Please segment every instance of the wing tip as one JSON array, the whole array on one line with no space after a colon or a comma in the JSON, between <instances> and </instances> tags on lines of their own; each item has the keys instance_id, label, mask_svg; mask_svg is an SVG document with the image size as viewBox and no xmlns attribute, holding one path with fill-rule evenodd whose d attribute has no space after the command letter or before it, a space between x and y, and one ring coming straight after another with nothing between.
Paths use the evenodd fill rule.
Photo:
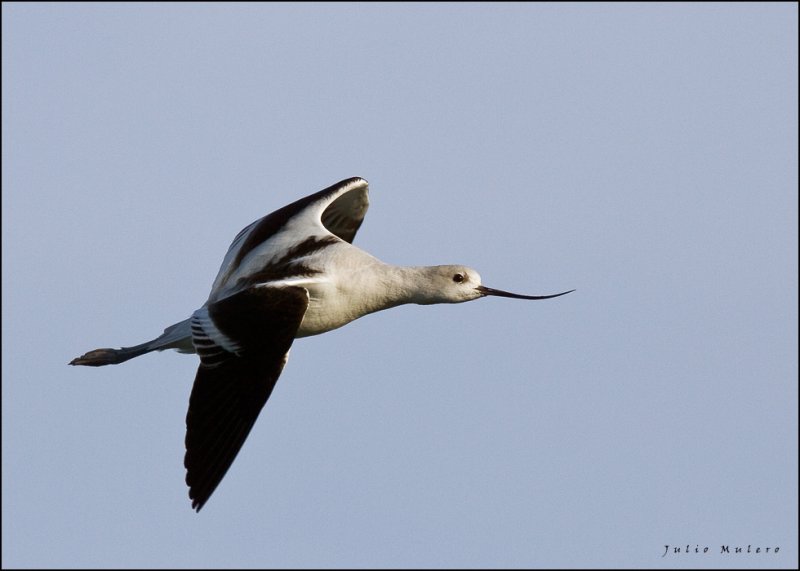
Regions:
<instances>
[{"instance_id":1,"label":"wing tip","mask_svg":"<svg viewBox=\"0 0 800 571\"><path fill-rule=\"evenodd\" d=\"M368 181L362 177L358 176L354 176L344 180L337 184L343 185L358 184L369 185Z\"/></svg>"},{"instance_id":2,"label":"wing tip","mask_svg":"<svg viewBox=\"0 0 800 571\"><path fill-rule=\"evenodd\" d=\"M321 192L326 194L332 191L337 193L342 192L349 192L356 188L360 188L368 193L369 187L368 181L362 177L356 176L344 179L328 187Z\"/></svg>"},{"instance_id":3,"label":"wing tip","mask_svg":"<svg viewBox=\"0 0 800 571\"><path fill-rule=\"evenodd\" d=\"M202 501L198 498L192 498L192 493L190 490L189 496L191 503L191 508L195 513L199 513L204 506L208 498Z\"/></svg>"}]
</instances>

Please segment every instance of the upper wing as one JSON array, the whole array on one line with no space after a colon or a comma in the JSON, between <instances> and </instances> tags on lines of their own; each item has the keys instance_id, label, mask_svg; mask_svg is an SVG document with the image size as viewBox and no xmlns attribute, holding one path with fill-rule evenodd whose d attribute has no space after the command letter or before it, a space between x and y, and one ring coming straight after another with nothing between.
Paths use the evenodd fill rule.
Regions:
<instances>
[{"instance_id":1,"label":"upper wing","mask_svg":"<svg viewBox=\"0 0 800 571\"><path fill-rule=\"evenodd\" d=\"M273 389L286 361L288 352L308 304L308 291L300 287L253 287L211 304L195 313L191 321L193 342L201 360L192 390L187 414L186 451L184 462L187 472L186 479L193 508L199 511L212 494L234 460Z\"/></svg>"},{"instance_id":2,"label":"upper wing","mask_svg":"<svg viewBox=\"0 0 800 571\"><path fill-rule=\"evenodd\" d=\"M331 238L352 242L368 210L368 184L366 180L356 177L341 181L321 191L298 200L254 222L242 230L234 239L226 254L212 288L211 300L222 291L230 291L228 286L254 270L269 265L275 256L279 256L297 244L311 237L322 239Z\"/></svg>"},{"instance_id":3,"label":"upper wing","mask_svg":"<svg viewBox=\"0 0 800 571\"><path fill-rule=\"evenodd\" d=\"M368 195L368 183L363 179L357 178L343 181L329 188L338 188L342 186L347 189L339 194L322 212L321 217L322 225L330 232L348 243L352 243L355 236L363 221L369 206Z\"/></svg>"}]
</instances>

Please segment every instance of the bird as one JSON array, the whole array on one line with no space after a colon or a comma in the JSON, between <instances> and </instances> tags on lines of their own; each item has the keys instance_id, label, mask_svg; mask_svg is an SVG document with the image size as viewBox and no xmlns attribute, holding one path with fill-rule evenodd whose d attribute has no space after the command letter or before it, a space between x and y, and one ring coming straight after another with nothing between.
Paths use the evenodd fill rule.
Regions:
<instances>
[{"instance_id":1,"label":"bird","mask_svg":"<svg viewBox=\"0 0 800 571\"><path fill-rule=\"evenodd\" d=\"M192 509L199 512L217 488L242 447L285 366L294 339L326 333L368 314L404 304L460 303L491 296L531 300L551 299L576 290L550 295L522 295L483 286L477 270L461 265L403 267L385 263L352 244L369 207L367 180L354 176L298 200L251 223L236 235L223 260L206 302L188 318L167 327L159 337L131 347L94 349L74 359L68 364L95 367L121 363L151 352L172 349L182 353L196 353L200 360L190 395L186 421L184 468Z\"/></svg>"}]
</instances>

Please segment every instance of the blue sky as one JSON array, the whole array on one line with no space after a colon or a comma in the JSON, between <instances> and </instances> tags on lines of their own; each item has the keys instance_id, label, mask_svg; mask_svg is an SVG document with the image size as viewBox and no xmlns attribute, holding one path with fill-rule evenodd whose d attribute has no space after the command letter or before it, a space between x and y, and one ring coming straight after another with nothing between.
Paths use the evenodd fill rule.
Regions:
<instances>
[{"instance_id":1,"label":"blue sky","mask_svg":"<svg viewBox=\"0 0 800 571\"><path fill-rule=\"evenodd\" d=\"M133 567L796 567L798 526L797 293L797 6L793 4L41 4L3 3L3 567ZM285 204L352 175L371 181L371 209L355 243L387 262L410 265L460 263L477 268L488 286L536 295L578 289L557 300L533 302L494 298L453 306L409 306L375 314L323 336L298 340L283 376L231 470L200 515L190 510L182 463L185 412L198 359L169 351L98 369L67 367L68 360L94 347L131 345L153 337L203 304L231 238L246 224ZM721 545L780 548L779 554L720 554ZM710 551L662 556L666 544Z\"/></svg>"}]
</instances>

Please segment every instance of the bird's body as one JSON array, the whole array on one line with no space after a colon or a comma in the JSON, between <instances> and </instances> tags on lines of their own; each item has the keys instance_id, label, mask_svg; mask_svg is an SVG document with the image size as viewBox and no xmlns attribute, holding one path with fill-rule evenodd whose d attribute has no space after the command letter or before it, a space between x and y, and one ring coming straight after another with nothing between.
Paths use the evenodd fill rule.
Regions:
<instances>
[{"instance_id":1,"label":"bird's body","mask_svg":"<svg viewBox=\"0 0 800 571\"><path fill-rule=\"evenodd\" d=\"M529 299L544 299L557 296L521 296L482 286L478 273L464 266L401 267L387 264L351 244L368 208L368 184L363 178L350 178L286 206L250 224L237 235L226 254L206 303L187 319L170 326L157 339L132 347L117 349L97 349L71 361L73 365L97 366L120 363L148 352L169 349L198 354L201 360L190 399L187 423L185 467L193 507L199 511L231 465L270 394L286 362L293 339L328 332L370 313L403 304L457 303L491 295Z\"/></svg>"}]
</instances>

